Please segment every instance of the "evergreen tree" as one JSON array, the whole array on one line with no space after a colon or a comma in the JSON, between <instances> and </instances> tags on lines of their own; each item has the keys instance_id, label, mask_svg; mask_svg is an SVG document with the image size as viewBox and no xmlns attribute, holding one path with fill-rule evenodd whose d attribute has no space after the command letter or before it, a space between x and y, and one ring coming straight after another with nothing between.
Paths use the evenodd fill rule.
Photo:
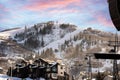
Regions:
<instances>
[{"instance_id":1,"label":"evergreen tree","mask_svg":"<svg viewBox=\"0 0 120 80\"><path fill-rule=\"evenodd\" d=\"M44 40L42 35L41 46L44 47Z\"/></svg>"},{"instance_id":2,"label":"evergreen tree","mask_svg":"<svg viewBox=\"0 0 120 80\"><path fill-rule=\"evenodd\" d=\"M74 36L74 41L77 41L77 36Z\"/></svg>"},{"instance_id":3,"label":"evergreen tree","mask_svg":"<svg viewBox=\"0 0 120 80\"><path fill-rule=\"evenodd\" d=\"M17 38L18 36L18 34L15 34L14 38Z\"/></svg>"},{"instance_id":4,"label":"evergreen tree","mask_svg":"<svg viewBox=\"0 0 120 80\"><path fill-rule=\"evenodd\" d=\"M38 32L38 29L35 23L34 25L34 29L35 27L36 32Z\"/></svg>"},{"instance_id":5,"label":"evergreen tree","mask_svg":"<svg viewBox=\"0 0 120 80\"><path fill-rule=\"evenodd\" d=\"M24 40L26 38L27 34L27 26L25 26L24 33Z\"/></svg>"},{"instance_id":6,"label":"evergreen tree","mask_svg":"<svg viewBox=\"0 0 120 80\"><path fill-rule=\"evenodd\" d=\"M24 32L27 32L27 26L25 26L25 28Z\"/></svg>"}]
</instances>

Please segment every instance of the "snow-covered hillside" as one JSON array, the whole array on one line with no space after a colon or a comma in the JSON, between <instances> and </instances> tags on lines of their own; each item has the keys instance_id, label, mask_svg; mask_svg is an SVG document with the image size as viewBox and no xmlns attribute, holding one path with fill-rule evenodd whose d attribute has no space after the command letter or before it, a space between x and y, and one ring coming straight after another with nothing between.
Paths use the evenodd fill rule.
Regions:
<instances>
[{"instance_id":1,"label":"snow-covered hillside","mask_svg":"<svg viewBox=\"0 0 120 80\"><path fill-rule=\"evenodd\" d=\"M59 58L63 59L63 60L66 65L67 63L70 69L71 67L75 68L70 70L72 75L73 75L78 74L80 69L79 68L78 73L74 72L74 70L77 68L72 66L76 65L76 61L77 63L77 65L83 65L82 70L86 70L87 67L83 67L86 66L87 61L85 61L86 54L90 53L99 52L108 52L110 48L108 47L107 46L109 40L113 40L115 35L116 34L101 31L90 28L85 29L83 30L72 24L70 24L60 23L51 21L49 22L36 24L30 27L26 26L25 27L20 29L20 28L15 29L2 32L0 32L0 56L8 57L6 58L8 59L14 57L13 59L16 60L19 58L24 57L22 58L28 59L32 58L31 55L31 54L35 54L36 56L36 58L43 57L41 58L54 59L59 59ZM111 61L107 61L101 60L101 64L105 64L100 68L100 71L105 71L106 67L112 67ZM98 70L98 68L93 68L93 72L99 71ZM1 63L5 65L7 64ZM93 62L95 61L94 59ZM4 54L6 55L3 55ZM6 61L7 63L7 60ZM110 66L107 66L108 65ZM73 74L72 73L73 71Z\"/></svg>"},{"instance_id":2,"label":"snow-covered hillside","mask_svg":"<svg viewBox=\"0 0 120 80\"><path fill-rule=\"evenodd\" d=\"M52 21L48 21L50 22L36 24L31 27L26 26L23 28L22 29L18 28L12 30L1 32L0 33L0 39L11 39L18 43L19 44L29 49L38 53L38 52L41 53L44 49L44 51L51 48L53 49L53 51L57 50L56 54L62 52L60 51L64 51L60 49L65 48L65 49L71 46L81 45L80 46L82 47L83 51L86 51L87 48L93 48L98 45L104 43L108 41L111 36L112 39L111 35L114 36L114 34L101 31L92 29L93 28L87 28L89 29L82 30L74 25L70 24L60 23ZM60 56L59 54L58 56Z\"/></svg>"},{"instance_id":3,"label":"snow-covered hillside","mask_svg":"<svg viewBox=\"0 0 120 80\"><path fill-rule=\"evenodd\" d=\"M19 33L23 31L25 29L21 28L17 28L15 29L6 31L0 32L0 39L4 39L13 38L17 32L18 33Z\"/></svg>"},{"instance_id":4,"label":"snow-covered hillside","mask_svg":"<svg viewBox=\"0 0 120 80\"><path fill-rule=\"evenodd\" d=\"M76 26L71 24L60 23L52 21L48 21L50 22L35 24L34 26L30 27L25 26L25 27L21 29L19 28L2 32L0 32L0 36L1 42L4 39L11 39L17 43L14 45L18 44L26 48L36 52L37 53L41 54L42 52L52 48L54 55L55 53L57 57L60 58L61 52L65 53L66 49L72 46L73 47L80 46L80 47L82 51L86 51L89 48L93 48L103 43L107 42L107 41L111 34L112 35L114 34L110 33L104 32L97 30L95 30L90 28L83 30L82 30Z\"/></svg>"}]
</instances>

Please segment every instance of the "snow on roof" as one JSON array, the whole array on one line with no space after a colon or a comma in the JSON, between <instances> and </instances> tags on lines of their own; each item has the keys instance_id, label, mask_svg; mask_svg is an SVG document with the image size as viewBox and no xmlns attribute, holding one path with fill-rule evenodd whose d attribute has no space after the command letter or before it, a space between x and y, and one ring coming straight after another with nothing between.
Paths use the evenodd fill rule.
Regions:
<instances>
[{"instance_id":1,"label":"snow on roof","mask_svg":"<svg viewBox=\"0 0 120 80\"><path fill-rule=\"evenodd\" d=\"M59 59L58 61L57 59L57 63L60 65L65 65L62 60L63 59Z\"/></svg>"},{"instance_id":2,"label":"snow on roof","mask_svg":"<svg viewBox=\"0 0 120 80\"><path fill-rule=\"evenodd\" d=\"M43 59L44 61L50 64L55 62L55 61L47 59Z\"/></svg>"},{"instance_id":3,"label":"snow on roof","mask_svg":"<svg viewBox=\"0 0 120 80\"><path fill-rule=\"evenodd\" d=\"M58 62L53 62L51 67L55 66L57 63Z\"/></svg>"},{"instance_id":4,"label":"snow on roof","mask_svg":"<svg viewBox=\"0 0 120 80\"><path fill-rule=\"evenodd\" d=\"M120 54L120 50L116 53L119 54Z\"/></svg>"},{"instance_id":5,"label":"snow on roof","mask_svg":"<svg viewBox=\"0 0 120 80\"><path fill-rule=\"evenodd\" d=\"M0 67L1 70L4 68Z\"/></svg>"},{"instance_id":6,"label":"snow on roof","mask_svg":"<svg viewBox=\"0 0 120 80\"><path fill-rule=\"evenodd\" d=\"M112 80L113 76L109 75L108 75L102 80Z\"/></svg>"}]
</instances>

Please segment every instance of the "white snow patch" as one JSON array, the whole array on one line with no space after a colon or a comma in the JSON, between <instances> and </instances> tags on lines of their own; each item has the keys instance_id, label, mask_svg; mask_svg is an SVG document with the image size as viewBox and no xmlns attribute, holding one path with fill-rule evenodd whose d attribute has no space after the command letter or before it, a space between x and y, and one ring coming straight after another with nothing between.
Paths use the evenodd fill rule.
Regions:
<instances>
[{"instance_id":1,"label":"white snow patch","mask_svg":"<svg viewBox=\"0 0 120 80\"><path fill-rule=\"evenodd\" d=\"M22 32L24 28L19 28L21 29L9 30L11 31L0 32L0 38L3 39L7 39L14 36L17 32L18 33Z\"/></svg>"},{"instance_id":2,"label":"white snow patch","mask_svg":"<svg viewBox=\"0 0 120 80\"><path fill-rule=\"evenodd\" d=\"M52 42L43 48L38 50L40 51L38 52L40 52L47 49L52 48L54 50L59 48L59 44L60 45L64 44L65 40L70 40L70 38L72 38L76 35L80 33L78 32L82 31L80 29L75 31L74 31L65 35L62 39L58 39L58 41L56 38L56 41ZM58 53L57 55L59 58L61 54ZM56 34L56 36L57 36L57 35ZM79 42L78 41L78 43L79 43Z\"/></svg>"}]
</instances>

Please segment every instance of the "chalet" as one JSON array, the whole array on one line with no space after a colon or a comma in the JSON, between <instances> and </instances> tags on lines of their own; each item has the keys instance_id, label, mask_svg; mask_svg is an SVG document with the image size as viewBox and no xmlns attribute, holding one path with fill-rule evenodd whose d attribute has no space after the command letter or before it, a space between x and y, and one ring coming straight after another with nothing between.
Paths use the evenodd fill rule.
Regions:
<instances>
[{"instance_id":1,"label":"chalet","mask_svg":"<svg viewBox=\"0 0 120 80\"><path fill-rule=\"evenodd\" d=\"M57 76L58 68L57 70L58 63L54 61L45 59L41 59L45 61L43 62L46 63L45 70L45 78L48 79L57 80Z\"/></svg>"},{"instance_id":2,"label":"chalet","mask_svg":"<svg viewBox=\"0 0 120 80\"><path fill-rule=\"evenodd\" d=\"M39 69L38 73L39 72L38 74L42 76L40 77L43 77L48 80L48 79L57 80L69 80L69 75L68 75L66 71L65 73L65 64L62 63L62 60L57 60L56 62L51 60L43 59L37 59L39 60L35 60L34 63L35 64L39 66L40 66Z\"/></svg>"}]
</instances>

